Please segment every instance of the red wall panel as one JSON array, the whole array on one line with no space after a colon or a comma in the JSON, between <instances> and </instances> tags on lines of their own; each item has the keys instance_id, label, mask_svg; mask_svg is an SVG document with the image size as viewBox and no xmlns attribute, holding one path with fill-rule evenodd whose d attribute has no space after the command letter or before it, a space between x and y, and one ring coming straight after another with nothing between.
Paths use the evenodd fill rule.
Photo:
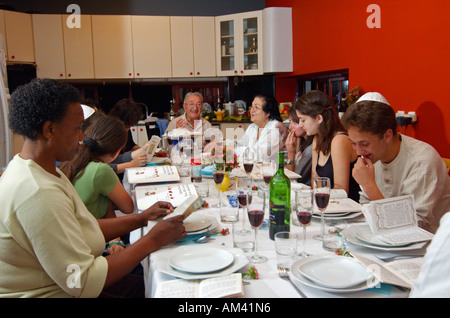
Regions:
<instances>
[{"instance_id":1,"label":"red wall panel","mask_svg":"<svg viewBox=\"0 0 450 318\"><path fill-rule=\"evenodd\" d=\"M266 6L289 6L293 8L294 72L277 75L276 87L277 99L281 102L292 101L296 93L295 76L304 74L349 68L349 88L360 86L365 92L377 91L384 95L395 110L416 111L418 118L418 123L408 126L406 134L427 142L434 146L443 157L450 158L450 83L448 79L450 72L450 1L446 0L302 0L266 0ZM373 12L366 12L369 4L377 4L380 9L381 28L368 28L366 21Z\"/></svg>"}]
</instances>

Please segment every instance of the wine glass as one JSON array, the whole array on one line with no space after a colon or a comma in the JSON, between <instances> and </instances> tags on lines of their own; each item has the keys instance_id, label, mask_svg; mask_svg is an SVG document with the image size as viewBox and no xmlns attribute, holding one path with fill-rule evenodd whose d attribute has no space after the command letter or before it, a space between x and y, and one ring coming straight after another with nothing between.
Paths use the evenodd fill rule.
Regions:
<instances>
[{"instance_id":1,"label":"wine glass","mask_svg":"<svg viewBox=\"0 0 450 318\"><path fill-rule=\"evenodd\" d=\"M262 198L255 196L251 199L247 198L247 210L249 221L251 225L255 231L255 246L254 253L249 259L251 263L263 263L267 261L267 258L264 256L258 255L257 248L257 238L258 228L262 225L264 217L265 203L265 194L266 193L262 192Z\"/></svg>"},{"instance_id":2,"label":"wine glass","mask_svg":"<svg viewBox=\"0 0 450 318\"><path fill-rule=\"evenodd\" d=\"M310 189L303 189L296 192L295 202L296 210L296 216L302 228L303 226L303 251L299 255L299 257L304 258L310 255L306 251L306 227L310 225L312 217L314 203L313 198L313 191Z\"/></svg>"},{"instance_id":3,"label":"wine glass","mask_svg":"<svg viewBox=\"0 0 450 318\"><path fill-rule=\"evenodd\" d=\"M245 221L246 217L245 216L247 213L247 206L248 202L251 202L252 198L252 192L249 185L249 180L245 180L244 178L239 178L238 181L237 194L239 206L243 208L243 214L241 226L241 229L236 231L237 234L241 235L245 235L250 231L246 228Z\"/></svg>"},{"instance_id":4,"label":"wine glass","mask_svg":"<svg viewBox=\"0 0 450 318\"><path fill-rule=\"evenodd\" d=\"M220 185L222 184L225 174L225 161L223 160L217 159L214 161L213 168L213 179L217 187L218 191L218 203L217 207L221 207L223 205L221 204Z\"/></svg>"},{"instance_id":5,"label":"wine glass","mask_svg":"<svg viewBox=\"0 0 450 318\"><path fill-rule=\"evenodd\" d=\"M321 234L313 236L313 238L318 240L322 240L323 236L324 226L324 212L328 205L330 197L330 179L327 177L315 177L314 180L314 190L315 202L320 212L321 216Z\"/></svg>"},{"instance_id":6,"label":"wine glass","mask_svg":"<svg viewBox=\"0 0 450 318\"><path fill-rule=\"evenodd\" d=\"M272 159L268 158L264 158L262 164L262 175L265 183L268 189L269 184L271 179L275 173L277 169L275 163Z\"/></svg>"},{"instance_id":7,"label":"wine glass","mask_svg":"<svg viewBox=\"0 0 450 318\"><path fill-rule=\"evenodd\" d=\"M247 147L244 152L243 155L243 161L244 169L248 176L250 180L251 179L250 174L252 172L254 165L256 162L256 153L251 147Z\"/></svg>"}]
</instances>

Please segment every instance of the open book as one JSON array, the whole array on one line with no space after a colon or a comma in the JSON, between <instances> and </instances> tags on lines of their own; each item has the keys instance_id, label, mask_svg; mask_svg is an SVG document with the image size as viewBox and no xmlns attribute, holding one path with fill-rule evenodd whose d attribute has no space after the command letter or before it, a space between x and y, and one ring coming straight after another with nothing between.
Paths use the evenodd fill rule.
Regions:
<instances>
[{"instance_id":1,"label":"open book","mask_svg":"<svg viewBox=\"0 0 450 318\"><path fill-rule=\"evenodd\" d=\"M238 273L234 273L227 276L218 277L201 280L186 280L178 279L161 282L158 284L155 293L155 298L218 298L243 296L244 290L242 280L242 274Z\"/></svg>"},{"instance_id":2,"label":"open book","mask_svg":"<svg viewBox=\"0 0 450 318\"><path fill-rule=\"evenodd\" d=\"M175 166L162 165L164 166L154 166L140 167L128 168L126 169L128 181L129 184L148 183L171 182L180 181L181 179Z\"/></svg>"},{"instance_id":3,"label":"open book","mask_svg":"<svg viewBox=\"0 0 450 318\"><path fill-rule=\"evenodd\" d=\"M192 193L189 197L185 199L183 203L178 206L179 207L175 208L174 212L164 217L164 218L168 218L173 217L179 215L184 215L184 219L185 219L193 212L197 210L202 206L203 202L202 198L196 193Z\"/></svg>"},{"instance_id":4,"label":"open book","mask_svg":"<svg viewBox=\"0 0 450 318\"><path fill-rule=\"evenodd\" d=\"M151 162L153 157L156 152L158 146L161 140L161 139L159 136L155 135L153 135L150 140L147 151L147 161L148 163Z\"/></svg>"},{"instance_id":5,"label":"open book","mask_svg":"<svg viewBox=\"0 0 450 318\"><path fill-rule=\"evenodd\" d=\"M363 213L369 225L375 240L379 240L385 243L393 245L403 245L417 242L421 242L431 240L434 235L418 226L417 214L414 205L414 197L411 195L397 197L373 201L368 204L363 206Z\"/></svg>"},{"instance_id":6,"label":"open book","mask_svg":"<svg viewBox=\"0 0 450 318\"><path fill-rule=\"evenodd\" d=\"M383 283L399 286L411 289L420 272L420 269L424 261L423 257L418 258L404 259L394 261L385 263L377 262L370 259L354 253L351 254L375 276Z\"/></svg>"},{"instance_id":7,"label":"open book","mask_svg":"<svg viewBox=\"0 0 450 318\"><path fill-rule=\"evenodd\" d=\"M173 183L175 184L151 185L136 185L135 189L136 201L137 208L141 211L146 209L151 206L158 201L165 201L171 203L175 208L179 206L187 199L192 195L197 193L195 188L193 184L185 184Z\"/></svg>"}]
</instances>

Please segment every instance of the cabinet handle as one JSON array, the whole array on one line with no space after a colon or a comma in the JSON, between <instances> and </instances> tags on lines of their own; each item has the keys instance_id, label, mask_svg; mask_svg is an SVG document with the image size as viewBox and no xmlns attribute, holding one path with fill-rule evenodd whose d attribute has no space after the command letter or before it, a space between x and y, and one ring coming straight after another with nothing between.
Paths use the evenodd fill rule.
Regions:
<instances>
[{"instance_id":1,"label":"cabinet handle","mask_svg":"<svg viewBox=\"0 0 450 318\"><path fill-rule=\"evenodd\" d=\"M71 77L71 74L69 72L68 77Z\"/></svg>"},{"instance_id":2,"label":"cabinet handle","mask_svg":"<svg viewBox=\"0 0 450 318\"><path fill-rule=\"evenodd\" d=\"M193 75L193 72L190 72L190 75Z\"/></svg>"},{"instance_id":3,"label":"cabinet handle","mask_svg":"<svg viewBox=\"0 0 450 318\"><path fill-rule=\"evenodd\" d=\"M235 70L234 73L237 74L237 70Z\"/></svg>"},{"instance_id":4,"label":"cabinet handle","mask_svg":"<svg viewBox=\"0 0 450 318\"><path fill-rule=\"evenodd\" d=\"M200 75L200 72L197 72L197 75Z\"/></svg>"},{"instance_id":5,"label":"cabinet handle","mask_svg":"<svg viewBox=\"0 0 450 318\"><path fill-rule=\"evenodd\" d=\"M16 57L13 55L12 54L11 59L14 59Z\"/></svg>"},{"instance_id":6,"label":"cabinet handle","mask_svg":"<svg viewBox=\"0 0 450 318\"><path fill-rule=\"evenodd\" d=\"M133 73L129 73L129 76L133 75L131 74Z\"/></svg>"},{"instance_id":7,"label":"cabinet handle","mask_svg":"<svg viewBox=\"0 0 450 318\"><path fill-rule=\"evenodd\" d=\"M240 71L242 75L243 71L243 70Z\"/></svg>"},{"instance_id":8,"label":"cabinet handle","mask_svg":"<svg viewBox=\"0 0 450 318\"><path fill-rule=\"evenodd\" d=\"M138 76L140 76L140 73L135 74Z\"/></svg>"},{"instance_id":9,"label":"cabinet handle","mask_svg":"<svg viewBox=\"0 0 450 318\"><path fill-rule=\"evenodd\" d=\"M63 77L63 74L61 72L60 77Z\"/></svg>"}]
</instances>

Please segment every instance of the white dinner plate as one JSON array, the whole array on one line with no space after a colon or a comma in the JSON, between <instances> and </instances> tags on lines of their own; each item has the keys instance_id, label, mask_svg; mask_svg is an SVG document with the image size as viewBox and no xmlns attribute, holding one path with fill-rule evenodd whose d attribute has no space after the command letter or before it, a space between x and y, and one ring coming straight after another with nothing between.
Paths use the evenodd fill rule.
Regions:
<instances>
[{"instance_id":1,"label":"white dinner plate","mask_svg":"<svg viewBox=\"0 0 450 318\"><path fill-rule=\"evenodd\" d=\"M338 213L328 214L324 214L324 219L329 219L333 220L338 219L352 219L360 216L364 213L360 212L347 212L343 213ZM322 215L313 213L312 217L318 219L320 219Z\"/></svg>"},{"instance_id":2,"label":"white dinner plate","mask_svg":"<svg viewBox=\"0 0 450 318\"><path fill-rule=\"evenodd\" d=\"M369 281L373 275L366 268L353 258L347 257L325 255L327 256L312 258L308 261L301 264L298 269L300 273L317 284L330 288L339 289L348 288Z\"/></svg>"},{"instance_id":3,"label":"white dinner plate","mask_svg":"<svg viewBox=\"0 0 450 318\"><path fill-rule=\"evenodd\" d=\"M410 243L398 245L390 244L381 240L374 236L369 226L367 225L368 226L363 226L358 228L355 232L354 234L356 238L366 243L373 245L384 247L401 247L406 246L412 244Z\"/></svg>"},{"instance_id":4,"label":"white dinner plate","mask_svg":"<svg viewBox=\"0 0 450 318\"><path fill-rule=\"evenodd\" d=\"M193 213L187 218L183 221L185 228L185 229L187 233L196 232L209 228L212 224L212 222L210 218L206 216L199 214Z\"/></svg>"},{"instance_id":5,"label":"white dinner plate","mask_svg":"<svg viewBox=\"0 0 450 318\"><path fill-rule=\"evenodd\" d=\"M377 286L381 282L375 276L371 274L366 270L369 275L367 276L363 275L361 276L369 277L361 283L341 288L335 288L326 286L322 284L317 283L303 275L300 270L300 267L309 262L314 262L318 260L322 260L325 258L330 257L330 255L323 255L321 256L314 256L308 257L298 261L292 264L291 268L291 272L294 278L302 284L328 292L337 293L347 293L360 291ZM335 280L331 285L337 285L341 286L345 285L349 285L349 283L339 283L337 284ZM335 257L348 258L343 256L333 256ZM330 283L327 279L327 285L330 285ZM322 281L323 283L323 277L321 277ZM357 280L353 280L353 282Z\"/></svg>"},{"instance_id":6,"label":"white dinner plate","mask_svg":"<svg viewBox=\"0 0 450 318\"><path fill-rule=\"evenodd\" d=\"M207 243L209 246L213 246L216 248L222 249L229 252L233 255L234 259L233 263L229 266L221 270L214 272L208 273L204 273L196 274L184 272L179 271L173 268L169 265L168 258L172 253L163 253L159 255L151 265L152 265L154 269L168 275L179 278L189 280L196 280L217 277L225 276L235 272L246 266L249 262L248 258L245 254L242 249Z\"/></svg>"},{"instance_id":7,"label":"white dinner plate","mask_svg":"<svg viewBox=\"0 0 450 318\"><path fill-rule=\"evenodd\" d=\"M405 245L400 246L392 245L377 245L366 242L360 239L358 239L357 235L358 231L367 231L367 227L371 231L369 225L365 224L356 224L351 226L344 230L347 241L353 244L373 249L388 251L402 251L419 249L425 246L426 242L422 242Z\"/></svg>"},{"instance_id":8,"label":"white dinner plate","mask_svg":"<svg viewBox=\"0 0 450 318\"><path fill-rule=\"evenodd\" d=\"M208 273L219 271L227 267L233 263L234 259L233 255L228 251L218 248L205 245L195 245L191 246L182 246L174 250L168 260L170 266L179 271L195 274Z\"/></svg>"}]
</instances>

